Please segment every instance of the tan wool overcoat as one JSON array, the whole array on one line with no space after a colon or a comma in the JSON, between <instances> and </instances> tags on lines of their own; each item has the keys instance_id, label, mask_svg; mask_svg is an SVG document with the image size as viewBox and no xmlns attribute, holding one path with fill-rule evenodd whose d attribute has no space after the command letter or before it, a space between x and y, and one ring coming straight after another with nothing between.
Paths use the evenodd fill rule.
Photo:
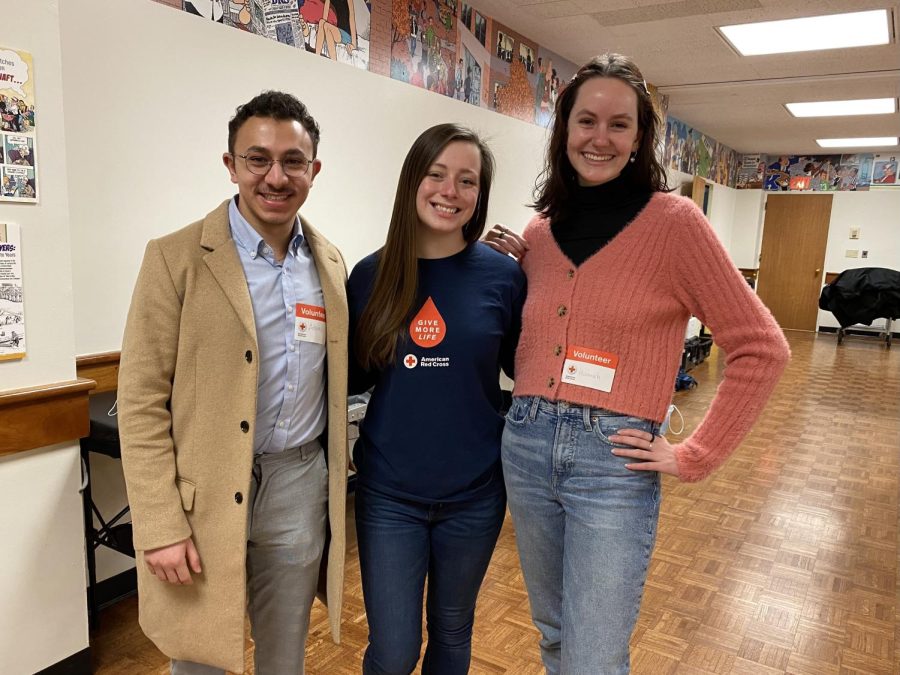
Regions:
<instances>
[{"instance_id":1,"label":"tan wool overcoat","mask_svg":"<svg viewBox=\"0 0 900 675\"><path fill-rule=\"evenodd\" d=\"M253 311L246 279L231 235L227 201L201 220L148 244L131 303L121 353L118 396L121 447L137 557L140 625L147 635L168 657L213 665L237 673L244 671L245 565L249 489L251 478L259 359ZM327 603L333 640L339 640L344 560L347 463L346 419L348 318L345 288L346 269L339 251L302 219L302 231L310 247L320 278L326 307L328 416L327 437L330 542L327 552ZM192 536L201 559L202 571L191 585L175 585L160 581L148 572L141 552L181 541Z\"/></svg>"}]
</instances>

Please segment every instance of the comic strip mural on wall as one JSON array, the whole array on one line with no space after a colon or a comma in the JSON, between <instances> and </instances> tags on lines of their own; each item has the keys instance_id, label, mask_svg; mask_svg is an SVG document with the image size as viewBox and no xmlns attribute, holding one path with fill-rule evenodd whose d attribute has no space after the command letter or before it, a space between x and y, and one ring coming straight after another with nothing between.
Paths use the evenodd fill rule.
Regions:
<instances>
[{"instance_id":1,"label":"comic strip mural on wall","mask_svg":"<svg viewBox=\"0 0 900 675\"><path fill-rule=\"evenodd\" d=\"M558 97L577 70L576 65L480 11L464 0L153 0L205 19L240 29L361 69L371 70L428 91L544 127L549 126ZM774 157L740 154L689 125L667 115L668 99L648 84L664 130L657 151L667 168L698 176L726 186L772 190L866 190L871 183L899 187L896 157L870 154ZM11 147L0 146L0 155L19 156L27 146L10 136ZM379 21L373 30L373 10Z\"/></svg>"},{"instance_id":2,"label":"comic strip mural on wall","mask_svg":"<svg viewBox=\"0 0 900 675\"><path fill-rule=\"evenodd\" d=\"M544 126L548 124L556 98L563 85L576 71L574 65L481 13L471 5L450 0L392 0L391 77L470 104L487 108L524 121Z\"/></svg>"},{"instance_id":3,"label":"comic strip mural on wall","mask_svg":"<svg viewBox=\"0 0 900 675\"><path fill-rule=\"evenodd\" d=\"M410 85L544 127L548 126L558 97L577 70L577 65L481 12L464 0L153 0L208 20L241 29L367 70L374 70ZM371 50L389 53L389 66L381 70L369 62ZM667 100L651 86L647 85L664 125ZM373 6L381 17L390 8L390 28L372 29Z\"/></svg>"},{"instance_id":4,"label":"comic strip mural on wall","mask_svg":"<svg viewBox=\"0 0 900 675\"><path fill-rule=\"evenodd\" d=\"M30 53L0 46L0 201L34 203L38 200L35 93L33 60Z\"/></svg>"},{"instance_id":5,"label":"comic strip mural on wall","mask_svg":"<svg viewBox=\"0 0 900 675\"><path fill-rule=\"evenodd\" d=\"M741 164L739 155L732 149L673 117L667 117L665 127L665 147L663 159L664 166L688 174L697 175L717 183L732 187L736 185Z\"/></svg>"},{"instance_id":6,"label":"comic strip mural on wall","mask_svg":"<svg viewBox=\"0 0 900 675\"><path fill-rule=\"evenodd\" d=\"M362 0L183 0L182 9L188 13L246 31L362 69L368 70L370 38L370 4ZM171 0L155 0L171 6Z\"/></svg>"},{"instance_id":7,"label":"comic strip mural on wall","mask_svg":"<svg viewBox=\"0 0 900 675\"><path fill-rule=\"evenodd\" d=\"M793 155L743 155L740 173L736 187L740 189L747 188L764 189L768 191L864 191L887 174L889 182L892 169L896 174L896 160L890 169L892 158L884 157L880 168L875 155L868 153L797 156ZM878 173L873 174L873 164Z\"/></svg>"},{"instance_id":8,"label":"comic strip mural on wall","mask_svg":"<svg viewBox=\"0 0 900 675\"><path fill-rule=\"evenodd\" d=\"M383 74L421 88L532 123L547 126L558 94L577 69L574 64L499 23L462 0L154 0L204 19L243 30L369 71L371 48L388 48L391 64ZM373 36L371 16L373 4L383 10L390 8L390 29Z\"/></svg>"},{"instance_id":9,"label":"comic strip mural on wall","mask_svg":"<svg viewBox=\"0 0 900 675\"><path fill-rule=\"evenodd\" d=\"M457 6L456 1L440 0L405 0L392 2L391 49L391 78L446 96L479 105L480 78L476 59L469 54L468 60L459 48Z\"/></svg>"}]
</instances>

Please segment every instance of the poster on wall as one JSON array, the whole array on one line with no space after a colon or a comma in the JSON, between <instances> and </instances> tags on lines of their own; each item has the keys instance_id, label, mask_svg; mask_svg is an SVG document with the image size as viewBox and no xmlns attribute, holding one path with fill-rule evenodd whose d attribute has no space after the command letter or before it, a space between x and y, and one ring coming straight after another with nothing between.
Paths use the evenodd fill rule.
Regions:
<instances>
[{"instance_id":1,"label":"poster on wall","mask_svg":"<svg viewBox=\"0 0 900 675\"><path fill-rule=\"evenodd\" d=\"M736 189L761 189L763 186L764 177L766 166L763 156L759 154L745 154L740 157L739 164L739 170L736 185Z\"/></svg>"},{"instance_id":2,"label":"poster on wall","mask_svg":"<svg viewBox=\"0 0 900 675\"><path fill-rule=\"evenodd\" d=\"M370 6L365 0L298 0L301 29L306 50L363 70L368 70L370 53L371 31Z\"/></svg>"},{"instance_id":3,"label":"poster on wall","mask_svg":"<svg viewBox=\"0 0 900 675\"><path fill-rule=\"evenodd\" d=\"M25 332L23 290L21 263L20 231L17 225L0 223L0 361L25 358Z\"/></svg>"},{"instance_id":4,"label":"poster on wall","mask_svg":"<svg viewBox=\"0 0 900 675\"><path fill-rule=\"evenodd\" d=\"M391 77L430 91L480 106L481 67L471 53L464 48L460 52L459 19L456 5L443 1L427 2L423 0L392 0L391 57ZM466 4L463 11L470 20L470 8Z\"/></svg>"},{"instance_id":5,"label":"poster on wall","mask_svg":"<svg viewBox=\"0 0 900 675\"><path fill-rule=\"evenodd\" d=\"M791 155L769 156L765 163L765 178L764 189L770 191L867 191L872 180L873 155L866 153L839 155L819 155L799 156Z\"/></svg>"},{"instance_id":6,"label":"poster on wall","mask_svg":"<svg viewBox=\"0 0 900 675\"><path fill-rule=\"evenodd\" d=\"M664 166L685 173L699 176L733 188L738 180L740 159L735 151L671 116L666 119L665 147L663 157Z\"/></svg>"},{"instance_id":7,"label":"poster on wall","mask_svg":"<svg viewBox=\"0 0 900 675\"><path fill-rule=\"evenodd\" d=\"M183 0L182 9L189 14L256 34L292 47L299 48L368 71L370 36L370 3L365 0ZM155 0L164 4L170 4L175 0Z\"/></svg>"},{"instance_id":8,"label":"poster on wall","mask_svg":"<svg viewBox=\"0 0 900 675\"><path fill-rule=\"evenodd\" d=\"M893 155L875 154L874 159L872 182L873 185L895 186L900 184L897 177L897 155Z\"/></svg>"},{"instance_id":9,"label":"poster on wall","mask_svg":"<svg viewBox=\"0 0 900 675\"><path fill-rule=\"evenodd\" d=\"M32 56L27 52L0 47L0 201L28 202L33 203L38 201L38 189L36 159L36 124Z\"/></svg>"}]
</instances>

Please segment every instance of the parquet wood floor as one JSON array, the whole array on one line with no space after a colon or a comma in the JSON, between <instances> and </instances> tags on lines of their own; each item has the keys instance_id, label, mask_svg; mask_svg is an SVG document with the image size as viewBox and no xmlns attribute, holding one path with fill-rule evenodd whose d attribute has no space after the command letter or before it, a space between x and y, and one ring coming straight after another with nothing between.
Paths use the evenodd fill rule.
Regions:
<instances>
[{"instance_id":1,"label":"parquet wood floor","mask_svg":"<svg viewBox=\"0 0 900 675\"><path fill-rule=\"evenodd\" d=\"M650 569L644 601L632 643L633 672L637 675L699 674L736 675L900 675L900 577L898 573L898 506L900 479L900 349L887 350L876 342L852 338L838 348L834 336L788 333L794 357L762 419L728 463L711 480L689 486L666 478L658 541ZM507 519L479 600L471 672L480 675L536 675L542 671L515 547L513 527ZM314 608L307 654L308 672L314 675L358 674L367 631L354 543L348 549L343 644L331 644L323 607ZM136 623L136 601L132 598L104 611L101 631L91 637L97 674L168 673L166 660L142 635ZM700 386L675 396L689 431L700 419L720 378L723 361L715 349L709 360L692 371ZM252 646L247 649L247 663L252 673ZM353 542L352 517L348 528Z\"/></svg>"}]
</instances>

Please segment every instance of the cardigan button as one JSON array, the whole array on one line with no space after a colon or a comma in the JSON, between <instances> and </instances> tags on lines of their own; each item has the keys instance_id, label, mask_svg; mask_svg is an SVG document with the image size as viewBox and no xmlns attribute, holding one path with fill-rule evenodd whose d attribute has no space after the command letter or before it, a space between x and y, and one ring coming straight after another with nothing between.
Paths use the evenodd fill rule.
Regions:
<instances>
[{"instance_id":1,"label":"cardigan button","mask_svg":"<svg viewBox=\"0 0 900 675\"><path fill-rule=\"evenodd\" d=\"M560 317L565 316L567 313L567 309L565 305L560 305L557 310Z\"/></svg>"},{"instance_id":2,"label":"cardigan button","mask_svg":"<svg viewBox=\"0 0 900 675\"><path fill-rule=\"evenodd\" d=\"M240 422L240 427L242 432L244 433L248 433L250 428L249 423L245 420Z\"/></svg>"},{"instance_id":3,"label":"cardigan button","mask_svg":"<svg viewBox=\"0 0 900 675\"><path fill-rule=\"evenodd\" d=\"M243 501L243 496L241 492L236 492L234 496L234 499L237 504L241 504Z\"/></svg>"},{"instance_id":4,"label":"cardigan button","mask_svg":"<svg viewBox=\"0 0 900 675\"><path fill-rule=\"evenodd\" d=\"M548 388L552 388L555 384L555 380L553 377L549 377L547 383Z\"/></svg>"},{"instance_id":5,"label":"cardigan button","mask_svg":"<svg viewBox=\"0 0 900 675\"><path fill-rule=\"evenodd\" d=\"M573 269L569 269L567 273L567 278L571 279L574 278L575 272Z\"/></svg>"},{"instance_id":6,"label":"cardigan button","mask_svg":"<svg viewBox=\"0 0 900 675\"><path fill-rule=\"evenodd\" d=\"M555 348L554 351L554 355L558 356L561 354L562 350L562 346L558 344Z\"/></svg>"},{"instance_id":7,"label":"cardigan button","mask_svg":"<svg viewBox=\"0 0 900 675\"><path fill-rule=\"evenodd\" d=\"M245 360L249 363L253 362L252 361L253 356L251 350L247 350L245 353Z\"/></svg>"}]
</instances>

